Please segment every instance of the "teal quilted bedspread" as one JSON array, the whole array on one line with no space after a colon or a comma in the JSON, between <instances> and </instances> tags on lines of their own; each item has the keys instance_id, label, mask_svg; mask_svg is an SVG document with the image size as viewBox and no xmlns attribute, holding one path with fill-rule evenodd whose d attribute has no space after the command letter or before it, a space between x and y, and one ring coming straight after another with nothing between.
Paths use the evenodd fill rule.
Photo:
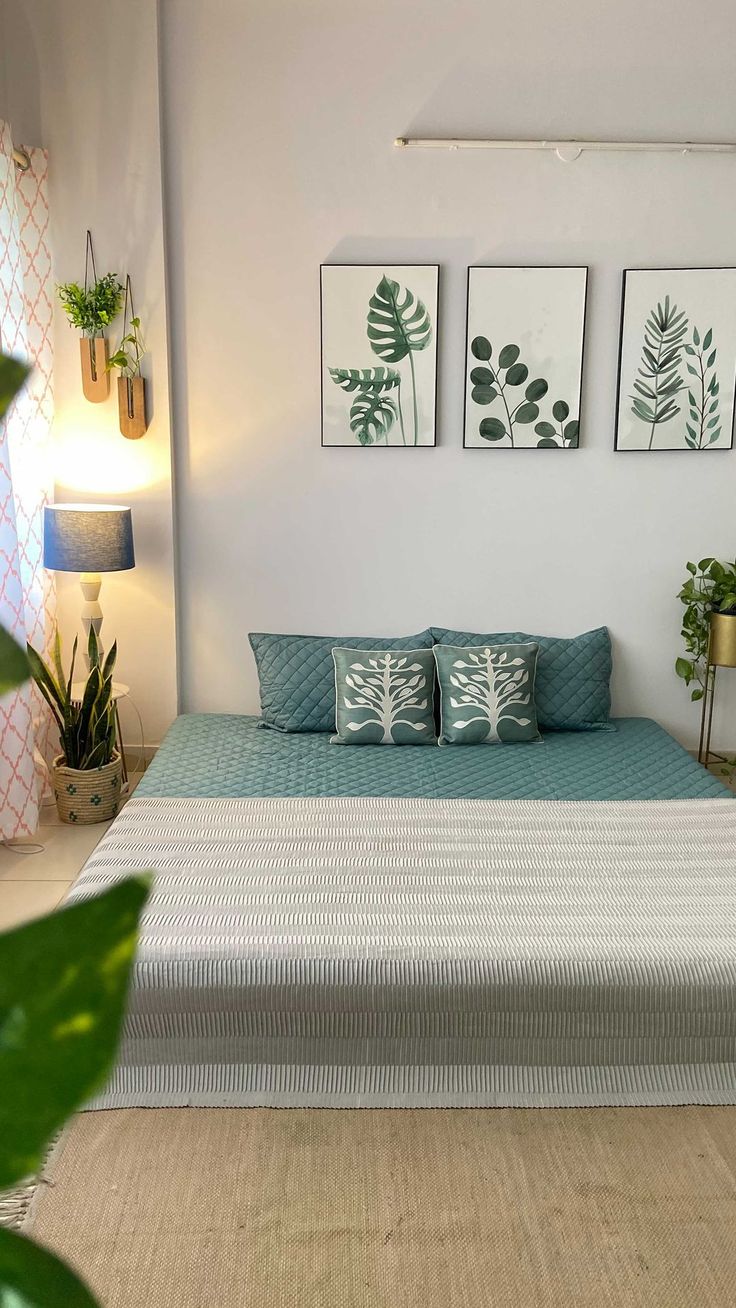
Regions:
<instances>
[{"instance_id":1,"label":"teal quilted bedspread","mask_svg":"<svg viewBox=\"0 0 736 1308\"><path fill-rule=\"evenodd\" d=\"M257 717L197 714L177 718L135 793L152 797L240 797L377 796L504 799L625 800L727 797L729 792L651 719L618 718L612 732L558 732L546 735L543 742L500 746L457 746L417 749L382 746L349 747L332 745L327 734L285 734L259 729Z\"/></svg>"}]
</instances>

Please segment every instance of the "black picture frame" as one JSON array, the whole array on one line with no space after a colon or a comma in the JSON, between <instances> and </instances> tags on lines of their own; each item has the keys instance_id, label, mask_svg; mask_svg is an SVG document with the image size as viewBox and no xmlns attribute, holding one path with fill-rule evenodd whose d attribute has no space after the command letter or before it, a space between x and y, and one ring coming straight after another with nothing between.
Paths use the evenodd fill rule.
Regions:
<instances>
[{"instance_id":1,"label":"black picture frame","mask_svg":"<svg viewBox=\"0 0 736 1308\"><path fill-rule=\"evenodd\" d=\"M663 446L647 448L642 447L636 448L622 446L619 441L620 413L622 382L622 371L626 310L627 277L638 273L723 272L736 272L736 266L677 266L671 265L666 267L650 266L627 268L622 270L616 394L614 417L614 452L627 455L642 454L681 454L728 453L734 449L734 428L736 424L736 366L734 370L734 382L731 403L730 443L715 447Z\"/></svg>"},{"instance_id":2,"label":"black picture frame","mask_svg":"<svg viewBox=\"0 0 736 1308\"><path fill-rule=\"evenodd\" d=\"M437 429L439 385L438 381L439 365L439 323L441 308L441 265L437 263L420 262L408 263L392 263L387 260L382 262L374 261L342 263L324 262L320 264L320 290L319 299L320 321L320 419L321 449L384 449L405 450L436 449L438 444ZM420 444L383 444L375 443L371 446L363 446L356 439L342 443L325 442L324 406L325 402L324 311L324 288L323 273L326 268L365 269L383 269L387 268L402 269L434 269L436 273L436 310L432 342L434 369L433 418L433 441Z\"/></svg>"},{"instance_id":3,"label":"black picture frame","mask_svg":"<svg viewBox=\"0 0 736 1308\"><path fill-rule=\"evenodd\" d=\"M589 287L590 283L590 266L586 264L474 264L467 267L465 330L465 341L463 361L463 449L513 453L541 452L546 450L567 451L580 448L583 429L582 404ZM585 272L582 317L578 395L579 430L575 446L547 446L531 445L515 446L489 441L487 445L468 445L467 440L468 412L468 375L470 344L469 333L471 278L473 271L482 269L515 270L529 271L554 269Z\"/></svg>"}]
</instances>

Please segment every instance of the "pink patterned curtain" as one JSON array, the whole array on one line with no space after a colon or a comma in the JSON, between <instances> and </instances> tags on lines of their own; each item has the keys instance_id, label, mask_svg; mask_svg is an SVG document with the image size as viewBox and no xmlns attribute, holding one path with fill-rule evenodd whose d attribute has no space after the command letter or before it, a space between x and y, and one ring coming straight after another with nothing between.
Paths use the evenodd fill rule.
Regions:
<instances>
[{"instance_id":1,"label":"pink patterned curtain","mask_svg":"<svg viewBox=\"0 0 736 1308\"><path fill-rule=\"evenodd\" d=\"M31 362L33 370L28 383L0 425L0 621L22 644L28 639L38 650L48 652L54 617L53 581L42 565L43 507L52 495L53 484L50 451L50 431L53 409L52 376L52 292L50 251L48 242L47 155L42 149L27 150L32 166L23 174L13 162L10 126L0 119L0 350ZM0 700L0 839L36 831L39 807L47 775L45 762L53 750L51 723L39 697L28 686Z\"/></svg>"}]
</instances>

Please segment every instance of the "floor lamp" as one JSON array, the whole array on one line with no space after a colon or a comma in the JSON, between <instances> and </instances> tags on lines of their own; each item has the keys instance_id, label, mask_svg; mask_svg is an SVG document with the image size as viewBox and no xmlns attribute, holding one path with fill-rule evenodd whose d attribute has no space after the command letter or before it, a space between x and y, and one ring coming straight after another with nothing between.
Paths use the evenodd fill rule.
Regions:
<instances>
[{"instance_id":1,"label":"floor lamp","mask_svg":"<svg viewBox=\"0 0 736 1308\"><path fill-rule=\"evenodd\" d=\"M103 505L56 504L44 508L44 566L52 570L79 573L84 601L81 616L87 640L91 627L95 630L101 654L100 632L103 620L100 603L101 573L132 569L135 565L131 508Z\"/></svg>"}]
</instances>

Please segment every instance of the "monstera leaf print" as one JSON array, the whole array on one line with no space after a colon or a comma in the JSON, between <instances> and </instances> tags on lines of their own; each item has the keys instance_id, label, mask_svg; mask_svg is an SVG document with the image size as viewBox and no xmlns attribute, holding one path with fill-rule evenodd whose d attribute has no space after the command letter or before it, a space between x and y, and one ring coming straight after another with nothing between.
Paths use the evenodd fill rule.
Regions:
<instances>
[{"instance_id":1,"label":"monstera leaf print","mask_svg":"<svg viewBox=\"0 0 736 1308\"><path fill-rule=\"evenodd\" d=\"M398 363L408 357L411 372L413 409L413 445L418 444L418 416L414 353L426 349L432 341L432 326L429 314L424 304L407 288L403 288L394 280L384 274L369 302L369 310L367 318L367 334L373 351L386 363Z\"/></svg>"},{"instance_id":2,"label":"monstera leaf print","mask_svg":"<svg viewBox=\"0 0 736 1308\"><path fill-rule=\"evenodd\" d=\"M400 374L396 370L380 366L372 369L329 368L330 375L334 383L349 393L357 390L379 392L397 387L400 383Z\"/></svg>"},{"instance_id":3,"label":"monstera leaf print","mask_svg":"<svg viewBox=\"0 0 736 1308\"><path fill-rule=\"evenodd\" d=\"M374 391L363 391L355 397L350 412L350 426L362 446L371 445L386 438L397 416L397 407L393 399Z\"/></svg>"}]
</instances>

